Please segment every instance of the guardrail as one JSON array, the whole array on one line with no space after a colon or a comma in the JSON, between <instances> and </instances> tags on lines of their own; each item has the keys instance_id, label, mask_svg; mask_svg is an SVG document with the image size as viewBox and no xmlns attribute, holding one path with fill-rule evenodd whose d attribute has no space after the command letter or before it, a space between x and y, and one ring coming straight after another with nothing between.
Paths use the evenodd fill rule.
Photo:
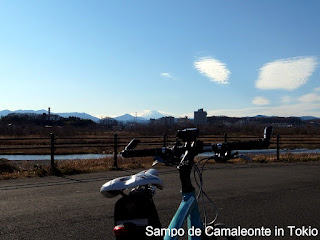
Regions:
<instances>
[{"instance_id":1,"label":"guardrail","mask_svg":"<svg viewBox=\"0 0 320 240\"><path fill-rule=\"evenodd\" d=\"M57 150L64 151L67 149L72 149L72 153L95 152L103 150L103 152L108 152L113 154L113 163L114 167L118 168L118 154L128 143L133 138L141 139L140 147L144 148L154 146L167 146L175 142L175 137L166 135L158 136L119 136L117 133L108 137L58 137L51 133L49 137L38 137L4 138L0 138L0 154L28 154L28 152L36 150L38 154L50 154L51 158L51 168L55 170L55 155L57 154ZM320 137L310 136L280 136L278 133L272 140L270 148L276 149L277 153L277 161L280 157L280 150L284 148L300 148L304 147L313 148L320 148ZM214 143L248 139L255 139L260 137L254 136L231 136L224 134L223 136L211 135L203 135L198 138L201 140ZM81 151L78 149L84 149Z\"/></svg>"}]
</instances>

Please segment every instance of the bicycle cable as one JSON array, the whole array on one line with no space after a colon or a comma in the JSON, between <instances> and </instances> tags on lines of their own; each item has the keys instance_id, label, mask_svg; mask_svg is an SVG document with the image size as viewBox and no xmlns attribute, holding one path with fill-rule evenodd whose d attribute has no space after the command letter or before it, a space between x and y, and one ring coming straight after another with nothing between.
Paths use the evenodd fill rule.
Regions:
<instances>
[{"instance_id":1,"label":"bicycle cable","mask_svg":"<svg viewBox=\"0 0 320 240\"><path fill-rule=\"evenodd\" d=\"M197 196L197 200L200 199L201 199L202 204L203 208L204 220L203 222L205 227L207 227L207 225L211 225L217 220L218 214L218 209L213 200L207 195L203 189L203 174L204 168L207 162L211 159L213 159L211 157L207 157L200 160L195 164L194 165L194 175L195 181L199 189L198 195ZM206 199L212 204L215 214L215 216L213 220L211 222L207 223L207 214ZM200 182L198 182L196 174L198 175L199 181ZM200 163L202 163L202 166L199 168Z\"/></svg>"}]
</instances>

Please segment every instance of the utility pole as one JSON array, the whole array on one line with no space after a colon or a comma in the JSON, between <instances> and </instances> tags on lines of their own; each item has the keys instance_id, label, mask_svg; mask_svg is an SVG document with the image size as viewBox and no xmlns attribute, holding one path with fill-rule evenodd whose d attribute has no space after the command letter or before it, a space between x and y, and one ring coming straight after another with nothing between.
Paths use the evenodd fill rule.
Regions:
<instances>
[{"instance_id":1,"label":"utility pole","mask_svg":"<svg viewBox=\"0 0 320 240\"><path fill-rule=\"evenodd\" d=\"M48 111L48 121L50 121L51 117L51 110L49 106Z\"/></svg>"}]
</instances>

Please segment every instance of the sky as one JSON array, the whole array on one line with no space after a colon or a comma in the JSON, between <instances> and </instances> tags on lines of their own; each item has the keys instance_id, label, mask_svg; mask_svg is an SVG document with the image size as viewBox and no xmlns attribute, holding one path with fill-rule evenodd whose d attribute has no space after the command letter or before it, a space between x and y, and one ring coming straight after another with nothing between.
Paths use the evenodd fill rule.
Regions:
<instances>
[{"instance_id":1,"label":"sky","mask_svg":"<svg viewBox=\"0 0 320 240\"><path fill-rule=\"evenodd\" d=\"M320 116L320 0L201 0L197 1L175 0L136 0L132 1L112 0L39 0L0 0L0 110L35 110L51 108L51 112L85 112L94 116L118 116L127 113L142 113L146 110L158 110L168 115L193 117L193 112L201 108L208 112L208 116L219 115L236 116L240 117L261 115L276 116Z\"/></svg>"}]
</instances>

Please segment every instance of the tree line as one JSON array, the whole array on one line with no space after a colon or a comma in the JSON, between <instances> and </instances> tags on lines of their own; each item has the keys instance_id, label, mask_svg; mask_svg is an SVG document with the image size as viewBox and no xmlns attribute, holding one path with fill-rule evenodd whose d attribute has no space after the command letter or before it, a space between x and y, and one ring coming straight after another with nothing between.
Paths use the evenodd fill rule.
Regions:
<instances>
[{"instance_id":1,"label":"tree line","mask_svg":"<svg viewBox=\"0 0 320 240\"><path fill-rule=\"evenodd\" d=\"M320 119L316 119L302 120L301 118L291 117L287 118L283 117L260 117L240 118L221 116L208 117L208 122L204 125L196 126L192 120L180 122L180 121L160 122L155 124L151 122L147 123L129 122L130 123L119 122L111 118L105 118L97 122L87 119L83 119L76 117L69 117L67 118L56 115L40 114L29 114L13 113L0 118L0 136L26 136L30 135L45 136L52 132L60 136L91 135L104 135L110 133L121 132L144 135L159 135L163 134L174 135L177 130L190 127L200 127L200 134L212 134L221 135L225 133L243 135L261 135L261 130L267 125L273 125L276 133L288 135L294 134L301 135L320 135Z\"/></svg>"}]
</instances>

